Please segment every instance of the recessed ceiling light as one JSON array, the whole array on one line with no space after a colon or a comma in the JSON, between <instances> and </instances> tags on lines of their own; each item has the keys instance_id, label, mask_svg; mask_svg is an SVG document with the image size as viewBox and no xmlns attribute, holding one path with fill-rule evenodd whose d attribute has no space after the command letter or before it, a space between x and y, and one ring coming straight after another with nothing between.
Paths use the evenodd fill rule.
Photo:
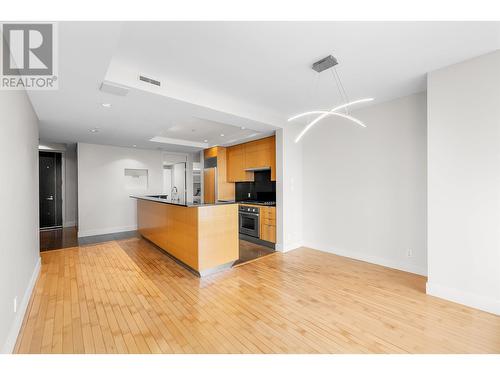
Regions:
<instances>
[{"instance_id":1,"label":"recessed ceiling light","mask_svg":"<svg viewBox=\"0 0 500 375\"><path fill-rule=\"evenodd\" d=\"M100 130L97 128L93 128L89 130L91 133L96 133Z\"/></svg>"},{"instance_id":2,"label":"recessed ceiling light","mask_svg":"<svg viewBox=\"0 0 500 375\"><path fill-rule=\"evenodd\" d=\"M247 127L241 126L241 130L245 130L246 128Z\"/></svg>"},{"instance_id":3,"label":"recessed ceiling light","mask_svg":"<svg viewBox=\"0 0 500 375\"><path fill-rule=\"evenodd\" d=\"M134 148L138 146L134 144L134 145L131 146L134 147Z\"/></svg>"},{"instance_id":4,"label":"recessed ceiling light","mask_svg":"<svg viewBox=\"0 0 500 375\"><path fill-rule=\"evenodd\" d=\"M219 135L222 137L226 136L222 133Z\"/></svg>"},{"instance_id":5,"label":"recessed ceiling light","mask_svg":"<svg viewBox=\"0 0 500 375\"><path fill-rule=\"evenodd\" d=\"M209 141L205 139L204 142L207 143Z\"/></svg>"},{"instance_id":6,"label":"recessed ceiling light","mask_svg":"<svg viewBox=\"0 0 500 375\"><path fill-rule=\"evenodd\" d=\"M101 105L106 108L111 108L112 106L112 104L110 103L102 103Z\"/></svg>"}]
</instances>

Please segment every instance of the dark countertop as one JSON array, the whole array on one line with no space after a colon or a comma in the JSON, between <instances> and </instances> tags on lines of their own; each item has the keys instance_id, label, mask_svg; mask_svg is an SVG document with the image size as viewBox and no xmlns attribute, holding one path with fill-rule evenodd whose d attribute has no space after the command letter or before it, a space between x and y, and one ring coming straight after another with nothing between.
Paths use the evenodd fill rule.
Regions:
<instances>
[{"instance_id":1,"label":"dark countertop","mask_svg":"<svg viewBox=\"0 0 500 375\"><path fill-rule=\"evenodd\" d=\"M276 207L276 204L271 205L267 204L258 203L246 201L238 201L234 203L236 203L240 205L254 206L265 207Z\"/></svg>"},{"instance_id":2,"label":"dark countertop","mask_svg":"<svg viewBox=\"0 0 500 375\"><path fill-rule=\"evenodd\" d=\"M241 205L250 205L264 207L276 207L276 204L265 204L261 201L257 201L246 200L242 201L235 202Z\"/></svg>"},{"instance_id":3,"label":"dark countertop","mask_svg":"<svg viewBox=\"0 0 500 375\"><path fill-rule=\"evenodd\" d=\"M130 195L131 198L146 200L165 204L169 204L174 205L186 207L202 207L218 205L237 204L237 202L233 201L222 201L215 203L204 203L184 202L183 200L177 201L173 201L169 199L156 198L152 196L146 195L142 196L136 195Z\"/></svg>"}]
</instances>

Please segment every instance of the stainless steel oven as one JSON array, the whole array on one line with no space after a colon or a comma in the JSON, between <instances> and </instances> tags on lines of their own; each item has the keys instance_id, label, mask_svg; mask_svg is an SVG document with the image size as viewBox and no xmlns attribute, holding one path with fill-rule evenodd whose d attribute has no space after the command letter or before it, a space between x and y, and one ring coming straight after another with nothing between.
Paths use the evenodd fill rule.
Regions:
<instances>
[{"instance_id":1,"label":"stainless steel oven","mask_svg":"<svg viewBox=\"0 0 500 375\"><path fill-rule=\"evenodd\" d=\"M258 207L244 206L243 205L239 207L239 232L246 235L254 237L259 238L260 232L259 227L260 229L259 219L260 215L260 211Z\"/></svg>"}]
</instances>

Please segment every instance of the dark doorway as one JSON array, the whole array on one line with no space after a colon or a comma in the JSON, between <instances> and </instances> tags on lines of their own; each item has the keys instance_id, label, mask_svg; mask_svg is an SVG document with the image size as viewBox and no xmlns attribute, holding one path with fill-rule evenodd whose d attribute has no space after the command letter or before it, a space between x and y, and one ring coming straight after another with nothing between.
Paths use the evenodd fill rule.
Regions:
<instances>
[{"instance_id":1,"label":"dark doorway","mask_svg":"<svg viewBox=\"0 0 500 375\"><path fill-rule=\"evenodd\" d=\"M62 227L62 162L61 153L49 152L39 152L39 203L40 229L58 227Z\"/></svg>"}]
</instances>

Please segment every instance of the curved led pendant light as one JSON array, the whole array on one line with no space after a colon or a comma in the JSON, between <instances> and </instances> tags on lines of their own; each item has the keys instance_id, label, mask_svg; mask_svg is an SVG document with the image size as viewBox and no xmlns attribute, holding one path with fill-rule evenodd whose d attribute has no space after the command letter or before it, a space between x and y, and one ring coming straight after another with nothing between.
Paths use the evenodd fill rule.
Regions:
<instances>
[{"instance_id":1,"label":"curved led pendant light","mask_svg":"<svg viewBox=\"0 0 500 375\"><path fill-rule=\"evenodd\" d=\"M343 114L336 112L338 110L358 103L367 102L374 100L373 98L367 98L358 100L338 106L329 111L311 111L302 113L298 115L292 117L287 120L292 121L301 117L313 114L319 114L319 116L308 124L302 131L295 140L296 143L300 141L304 134L313 126L321 120L328 116L333 115L344 118L356 123L363 127L367 126L359 120L351 116Z\"/></svg>"},{"instance_id":2,"label":"curved led pendant light","mask_svg":"<svg viewBox=\"0 0 500 375\"><path fill-rule=\"evenodd\" d=\"M367 127L364 123L348 114L347 108L353 105L374 100L373 98L366 98L353 101L348 101L344 88L334 67L332 73L336 82L341 97L345 100L344 104L335 107L328 111L309 111L294 116L288 119L288 121L292 121L302 117L314 114L319 115L305 127L295 140L297 144L309 129L323 119L329 116L338 116L349 120L363 127ZM337 60L331 55L313 64L313 69L319 73L325 70L332 68L338 64ZM342 109L346 109L346 114L337 112Z\"/></svg>"}]
</instances>

